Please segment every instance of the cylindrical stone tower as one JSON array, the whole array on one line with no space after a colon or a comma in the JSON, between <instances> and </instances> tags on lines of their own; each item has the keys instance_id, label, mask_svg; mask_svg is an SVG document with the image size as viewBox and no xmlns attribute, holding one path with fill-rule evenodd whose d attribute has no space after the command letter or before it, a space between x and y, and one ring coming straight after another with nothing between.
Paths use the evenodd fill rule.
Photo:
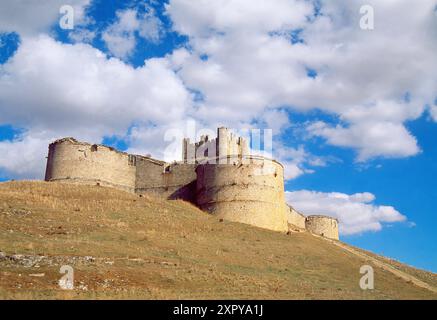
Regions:
<instances>
[{"instance_id":1,"label":"cylindrical stone tower","mask_svg":"<svg viewBox=\"0 0 437 320\"><path fill-rule=\"evenodd\" d=\"M80 142L72 138L65 138L55 141L49 145L49 150L45 178L46 181L62 181L71 183L107 186L112 187L126 191L133 192L135 188L136 164L136 160L135 156L120 152L108 147L100 145L92 145Z\"/></svg>"},{"instance_id":2,"label":"cylindrical stone tower","mask_svg":"<svg viewBox=\"0 0 437 320\"><path fill-rule=\"evenodd\" d=\"M306 218L305 225L306 229L312 233L329 238L337 240L339 239L338 224L338 220L334 218L328 216L318 215L311 215Z\"/></svg>"},{"instance_id":3,"label":"cylindrical stone tower","mask_svg":"<svg viewBox=\"0 0 437 320\"><path fill-rule=\"evenodd\" d=\"M238 162L234 164L202 164L197 166L196 171L197 176L196 193L197 203L200 208L224 219L244 223L271 230L284 232L288 230L284 192L283 168L281 164L273 160L257 157L252 157L245 159L244 163Z\"/></svg>"}]
</instances>

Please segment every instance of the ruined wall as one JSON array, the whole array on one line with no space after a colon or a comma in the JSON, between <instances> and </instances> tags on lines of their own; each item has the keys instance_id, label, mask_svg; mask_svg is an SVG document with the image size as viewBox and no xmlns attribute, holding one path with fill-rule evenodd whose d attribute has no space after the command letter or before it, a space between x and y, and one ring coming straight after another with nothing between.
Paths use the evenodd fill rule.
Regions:
<instances>
[{"instance_id":1,"label":"ruined wall","mask_svg":"<svg viewBox=\"0 0 437 320\"><path fill-rule=\"evenodd\" d=\"M88 184L108 186L127 191L133 192L135 187L135 174L136 170L135 163L135 157L101 145L93 145L79 142L72 138L64 138L56 141L50 144L45 179L47 181L67 181L73 183Z\"/></svg>"},{"instance_id":2,"label":"ruined wall","mask_svg":"<svg viewBox=\"0 0 437 320\"><path fill-rule=\"evenodd\" d=\"M227 220L244 223L276 231L284 232L288 230L285 201L284 200L284 190L283 167L277 162L259 157L251 157L248 164L239 163L235 164L201 164L196 167L197 179L196 189L197 193L197 203L200 208Z\"/></svg>"},{"instance_id":3,"label":"ruined wall","mask_svg":"<svg viewBox=\"0 0 437 320\"><path fill-rule=\"evenodd\" d=\"M286 207L287 213L287 219L288 223L296 227L301 229L305 229L306 225L305 224L306 219L305 216L298 212L291 206L287 205L287 209Z\"/></svg>"},{"instance_id":4,"label":"ruined wall","mask_svg":"<svg viewBox=\"0 0 437 320\"><path fill-rule=\"evenodd\" d=\"M149 192L171 199L179 198L194 202L196 177L195 166L190 164L176 163L169 164L165 162L142 156L128 154L103 145L96 145L80 142L72 138L66 138L55 141L49 147L45 181L61 181L84 184L108 186L130 192L142 194Z\"/></svg>"},{"instance_id":5,"label":"ruined wall","mask_svg":"<svg viewBox=\"0 0 437 320\"><path fill-rule=\"evenodd\" d=\"M315 234L323 236L329 238L339 240L338 224L338 220L334 218L326 216L316 215L306 217L306 229L311 232Z\"/></svg>"},{"instance_id":6,"label":"ruined wall","mask_svg":"<svg viewBox=\"0 0 437 320\"><path fill-rule=\"evenodd\" d=\"M150 193L154 193L166 198L175 199L183 199L189 201L194 202L195 190L195 183L196 177L194 164L175 163L169 164L164 162L146 158L141 158L137 160L136 181L135 192L139 194Z\"/></svg>"},{"instance_id":7,"label":"ruined wall","mask_svg":"<svg viewBox=\"0 0 437 320\"><path fill-rule=\"evenodd\" d=\"M136 167L136 173L135 192L142 194L146 192L153 192L158 193L164 190L160 189L163 188L163 175L165 170L166 164L165 162L143 157L139 157L141 158L137 158Z\"/></svg>"},{"instance_id":8,"label":"ruined wall","mask_svg":"<svg viewBox=\"0 0 437 320\"><path fill-rule=\"evenodd\" d=\"M79 142L72 138L64 138L50 144L46 172L45 181L62 181L74 183L106 186L140 194L151 193L170 199L182 199L195 203L202 209L225 219L248 224L276 231L285 232L292 226L333 239L338 239L338 220L325 216L310 216L306 218L285 203L283 168L281 164L276 161L257 156L245 156L248 146L245 141L230 134L226 128L218 128L218 140L213 140L203 137L201 142L209 145L217 143L217 148L228 154L223 157L208 157L209 163L195 163L180 162L168 163L147 157L120 152L110 147ZM184 140L185 150L192 147L188 140Z\"/></svg>"}]
</instances>

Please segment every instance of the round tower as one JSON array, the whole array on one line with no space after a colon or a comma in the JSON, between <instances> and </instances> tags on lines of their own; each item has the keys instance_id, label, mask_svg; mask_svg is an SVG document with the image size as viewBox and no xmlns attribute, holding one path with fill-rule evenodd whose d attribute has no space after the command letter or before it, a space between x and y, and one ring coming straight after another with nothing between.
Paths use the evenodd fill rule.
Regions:
<instances>
[{"instance_id":1,"label":"round tower","mask_svg":"<svg viewBox=\"0 0 437 320\"><path fill-rule=\"evenodd\" d=\"M45 181L61 181L82 184L99 185L112 187L123 190L133 192L135 188L136 162L136 157L122 152L117 151L112 148L101 145L91 145L87 143L79 142L72 138L65 138L56 141L50 144L47 163Z\"/></svg>"},{"instance_id":2,"label":"round tower","mask_svg":"<svg viewBox=\"0 0 437 320\"><path fill-rule=\"evenodd\" d=\"M315 234L332 239L339 240L338 224L338 220L334 218L328 216L318 215L311 215L306 218L305 222L305 226L307 230L314 234Z\"/></svg>"},{"instance_id":3,"label":"round tower","mask_svg":"<svg viewBox=\"0 0 437 320\"><path fill-rule=\"evenodd\" d=\"M198 206L202 209L227 220L244 223L271 230L284 232L288 230L284 192L283 166L274 160L251 156L241 161L225 164L219 160L217 164L201 164L196 167L197 180L196 185L196 197Z\"/></svg>"}]
</instances>

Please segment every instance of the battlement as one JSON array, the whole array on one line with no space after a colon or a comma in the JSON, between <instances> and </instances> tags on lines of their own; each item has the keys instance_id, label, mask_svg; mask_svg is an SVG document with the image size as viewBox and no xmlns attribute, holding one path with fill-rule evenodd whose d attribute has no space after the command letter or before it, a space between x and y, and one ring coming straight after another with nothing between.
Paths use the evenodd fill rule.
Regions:
<instances>
[{"instance_id":1,"label":"battlement","mask_svg":"<svg viewBox=\"0 0 437 320\"><path fill-rule=\"evenodd\" d=\"M182 161L185 163L202 163L206 162L210 159L216 159L239 158L250 155L250 150L248 142L245 138L236 136L233 132L226 128L222 127L217 129L217 138L212 139L207 135L201 136L199 141L191 143L190 138L184 138L182 142Z\"/></svg>"}]
</instances>

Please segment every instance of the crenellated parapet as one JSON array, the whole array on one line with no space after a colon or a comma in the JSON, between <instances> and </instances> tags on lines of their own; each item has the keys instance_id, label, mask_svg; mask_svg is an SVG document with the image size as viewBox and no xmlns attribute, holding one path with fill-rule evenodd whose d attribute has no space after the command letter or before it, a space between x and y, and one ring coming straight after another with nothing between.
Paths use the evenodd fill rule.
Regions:
<instances>
[{"instance_id":1,"label":"crenellated parapet","mask_svg":"<svg viewBox=\"0 0 437 320\"><path fill-rule=\"evenodd\" d=\"M223 161L227 161L227 158L239 158L251 155L250 154L250 149L248 141L245 138L236 136L231 130L223 127L217 129L217 138L212 139L207 135L201 136L199 142L191 142L189 138L184 138L182 142L182 160L186 163L205 163L215 158L223 164Z\"/></svg>"}]
</instances>

